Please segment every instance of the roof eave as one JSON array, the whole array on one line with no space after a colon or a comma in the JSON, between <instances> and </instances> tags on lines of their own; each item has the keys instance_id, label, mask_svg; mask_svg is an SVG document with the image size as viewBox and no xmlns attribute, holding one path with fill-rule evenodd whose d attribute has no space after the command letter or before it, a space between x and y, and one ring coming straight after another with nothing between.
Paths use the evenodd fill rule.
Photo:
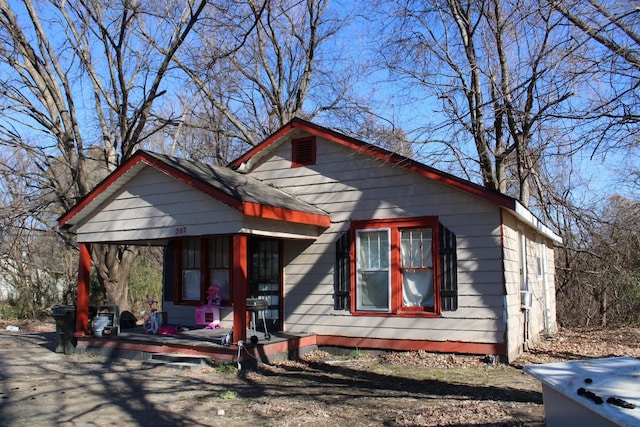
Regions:
<instances>
[{"instance_id":1,"label":"roof eave","mask_svg":"<svg viewBox=\"0 0 640 427\"><path fill-rule=\"evenodd\" d=\"M244 215L317 226L327 228L330 224L330 218L327 214L308 212L263 204L238 200L216 189L144 151L138 151L127 161L107 177L73 207L58 219L58 226L63 229L71 230L86 217L89 213L82 214L84 210L88 208L92 202L96 201L110 187L117 184L127 172L140 163L144 163L202 192L239 211ZM117 186L122 187L124 181Z\"/></svg>"},{"instance_id":2,"label":"roof eave","mask_svg":"<svg viewBox=\"0 0 640 427\"><path fill-rule=\"evenodd\" d=\"M523 205L519 202L515 200L515 208L512 210L516 216L522 221L529 225L536 230L541 234L546 237L559 244L562 244L563 241L561 237L556 234L548 227L544 224L530 211Z\"/></svg>"},{"instance_id":3,"label":"roof eave","mask_svg":"<svg viewBox=\"0 0 640 427\"><path fill-rule=\"evenodd\" d=\"M330 216L325 214L312 213L271 206L244 201L242 211L244 215L296 223L319 226L319 227L328 228L331 223Z\"/></svg>"}]
</instances>

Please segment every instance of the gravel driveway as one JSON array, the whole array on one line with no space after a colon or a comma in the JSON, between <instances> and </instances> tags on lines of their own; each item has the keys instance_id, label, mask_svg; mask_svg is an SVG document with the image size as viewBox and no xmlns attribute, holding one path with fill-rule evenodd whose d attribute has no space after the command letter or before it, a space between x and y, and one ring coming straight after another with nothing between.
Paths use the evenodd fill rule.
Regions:
<instances>
[{"instance_id":1,"label":"gravel driveway","mask_svg":"<svg viewBox=\"0 0 640 427\"><path fill-rule=\"evenodd\" d=\"M204 367L182 370L151 366L140 362L87 355L55 354L53 329L27 324L21 325L19 333L8 333L0 321L0 426L229 426L312 426L316 427L351 426L543 426L544 422L541 388L537 380L522 373L518 366L526 364L610 356L640 356L640 328L618 328L607 330L563 330L552 340L544 341L512 365L486 364L478 358L431 354L424 352L393 353L373 357L362 354L344 359L337 359L321 352L305 356L304 360L283 362L272 366L261 365L257 371L242 371Z\"/></svg>"},{"instance_id":2,"label":"gravel driveway","mask_svg":"<svg viewBox=\"0 0 640 427\"><path fill-rule=\"evenodd\" d=\"M41 334L0 335L0 358L2 366L0 373L0 426L77 426L198 425L197 420L191 420L182 414L159 410L154 403L158 397L176 392L176 385L171 379L163 378L156 373L149 375L149 368L144 368L140 362L106 359L102 357L58 354L53 351L54 336L51 332ZM177 388L183 388L190 383L181 382Z\"/></svg>"},{"instance_id":3,"label":"gravel driveway","mask_svg":"<svg viewBox=\"0 0 640 427\"><path fill-rule=\"evenodd\" d=\"M90 355L67 355L54 353L54 333L0 334L0 357L2 364L0 379L0 425L5 426L261 426L391 426L442 425L541 426L544 418L539 386L535 380L508 366L490 366L471 359L413 353L397 360L359 359L336 361L308 360L261 367L258 371L223 370L207 366L184 370L150 366L141 362Z\"/></svg>"}]
</instances>

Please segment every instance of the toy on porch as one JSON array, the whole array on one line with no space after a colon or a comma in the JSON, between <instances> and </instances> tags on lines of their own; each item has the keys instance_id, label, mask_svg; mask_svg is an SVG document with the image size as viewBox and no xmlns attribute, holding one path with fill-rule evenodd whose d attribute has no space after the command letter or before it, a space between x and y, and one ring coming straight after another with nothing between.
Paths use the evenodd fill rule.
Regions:
<instances>
[{"instance_id":1,"label":"toy on porch","mask_svg":"<svg viewBox=\"0 0 640 427\"><path fill-rule=\"evenodd\" d=\"M144 332L147 333L157 334L159 329L157 302L147 294L146 298L150 308L150 313L149 317L145 320L144 327Z\"/></svg>"},{"instance_id":2,"label":"toy on porch","mask_svg":"<svg viewBox=\"0 0 640 427\"><path fill-rule=\"evenodd\" d=\"M214 329L221 327L220 320L220 312L219 307L221 302L220 291L220 286L214 283L209 288L207 292L207 304L196 308L195 313L195 321L196 325L204 325L205 328Z\"/></svg>"},{"instance_id":3,"label":"toy on porch","mask_svg":"<svg viewBox=\"0 0 640 427\"><path fill-rule=\"evenodd\" d=\"M214 305L219 306L221 302L220 291L220 287L219 285L214 283L208 288L207 295L207 299L208 305Z\"/></svg>"}]
</instances>

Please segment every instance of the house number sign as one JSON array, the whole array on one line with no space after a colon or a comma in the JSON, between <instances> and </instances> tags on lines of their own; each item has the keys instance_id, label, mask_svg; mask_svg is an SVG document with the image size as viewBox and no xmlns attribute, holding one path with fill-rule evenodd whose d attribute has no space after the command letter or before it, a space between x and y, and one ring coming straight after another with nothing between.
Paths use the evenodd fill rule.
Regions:
<instances>
[{"instance_id":1,"label":"house number sign","mask_svg":"<svg viewBox=\"0 0 640 427\"><path fill-rule=\"evenodd\" d=\"M185 226L181 226L183 227L176 227L175 231L176 235L182 235L186 234L187 231L187 227Z\"/></svg>"}]
</instances>

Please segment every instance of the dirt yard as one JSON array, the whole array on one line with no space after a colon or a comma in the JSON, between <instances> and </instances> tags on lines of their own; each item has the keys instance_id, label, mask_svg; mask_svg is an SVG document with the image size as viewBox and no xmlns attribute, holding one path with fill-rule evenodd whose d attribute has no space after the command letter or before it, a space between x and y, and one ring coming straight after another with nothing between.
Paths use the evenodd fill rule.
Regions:
<instances>
[{"instance_id":1,"label":"dirt yard","mask_svg":"<svg viewBox=\"0 0 640 427\"><path fill-rule=\"evenodd\" d=\"M526 364L598 357L626 355L640 357L640 329L628 328L607 331L589 330L561 330L553 340L546 341L511 365L488 363L480 358L430 354L422 352L394 353L374 356L356 352L345 358L337 358L318 351L301 360L260 367L257 371L242 371L212 367L183 370L147 366L138 361L112 360L86 355L61 355L53 352L53 326L34 323L17 324L19 332L10 332L0 321L0 425L15 426L49 425L206 426L470 426L543 426L544 422L541 388L538 381L523 373L521 367Z\"/></svg>"}]
</instances>

